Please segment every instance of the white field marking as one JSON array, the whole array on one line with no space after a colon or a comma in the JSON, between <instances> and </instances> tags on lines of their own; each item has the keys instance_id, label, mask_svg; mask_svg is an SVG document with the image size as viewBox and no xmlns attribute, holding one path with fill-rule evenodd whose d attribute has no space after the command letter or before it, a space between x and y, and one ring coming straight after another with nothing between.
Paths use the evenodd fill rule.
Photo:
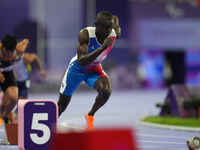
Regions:
<instances>
[{"instance_id":1,"label":"white field marking","mask_svg":"<svg viewBox=\"0 0 200 150\"><path fill-rule=\"evenodd\" d=\"M160 144L171 144L182 145L186 145L186 142L183 143L175 142L161 141L157 141L143 140L138 140L142 143L147 143Z\"/></svg>"},{"instance_id":2,"label":"white field marking","mask_svg":"<svg viewBox=\"0 0 200 150\"><path fill-rule=\"evenodd\" d=\"M168 125L164 125L153 123L149 123L141 121L140 120L140 125L142 125L152 127L164 129L179 130L184 131L199 132L200 130L200 128L185 127L180 126Z\"/></svg>"},{"instance_id":3,"label":"white field marking","mask_svg":"<svg viewBox=\"0 0 200 150\"><path fill-rule=\"evenodd\" d=\"M182 137L176 136L168 136L160 135L146 134L140 134L139 132L138 136L145 137L153 137L164 138L168 138L181 139L187 140L189 138L185 137L180 136Z\"/></svg>"},{"instance_id":4,"label":"white field marking","mask_svg":"<svg viewBox=\"0 0 200 150\"><path fill-rule=\"evenodd\" d=\"M155 150L155 147L157 149L161 147L159 145L159 147L155 145L156 146L138 146L138 149L141 150L142 150L146 149L144 150L149 149ZM169 148L167 147L168 150L171 150L169 149L174 150L174 147ZM178 150L177 148L176 150ZM181 150L182 150L182 149L181 148Z\"/></svg>"},{"instance_id":5,"label":"white field marking","mask_svg":"<svg viewBox=\"0 0 200 150\"><path fill-rule=\"evenodd\" d=\"M72 120L67 120L62 122L59 124L58 125L58 129L63 130L67 130L67 129L71 130L69 129L78 130L83 130L86 128L79 126L81 125L77 125L70 123L66 123L69 122L76 120L81 120L79 119L70 119Z\"/></svg>"},{"instance_id":6,"label":"white field marking","mask_svg":"<svg viewBox=\"0 0 200 150\"><path fill-rule=\"evenodd\" d=\"M84 128L77 125L69 124L65 125L59 125L59 127L58 128L62 130L63 129L71 129L84 130Z\"/></svg>"},{"instance_id":7,"label":"white field marking","mask_svg":"<svg viewBox=\"0 0 200 150\"><path fill-rule=\"evenodd\" d=\"M16 150L17 145L0 145L0 148L3 149L8 149L9 146L9 149L15 149Z\"/></svg>"},{"instance_id":8,"label":"white field marking","mask_svg":"<svg viewBox=\"0 0 200 150\"><path fill-rule=\"evenodd\" d=\"M0 132L5 132L5 130L4 129L0 129Z\"/></svg>"},{"instance_id":9,"label":"white field marking","mask_svg":"<svg viewBox=\"0 0 200 150\"><path fill-rule=\"evenodd\" d=\"M79 124L78 123L80 124L80 122L85 122L85 119L83 118L73 118L69 119L60 121L59 120L60 124L66 125L65 124L75 123Z\"/></svg>"},{"instance_id":10,"label":"white field marking","mask_svg":"<svg viewBox=\"0 0 200 150\"><path fill-rule=\"evenodd\" d=\"M65 120L61 121L64 122L68 122L77 121L81 121L85 118L81 117L80 118L76 117L78 118L72 118Z\"/></svg>"}]
</instances>

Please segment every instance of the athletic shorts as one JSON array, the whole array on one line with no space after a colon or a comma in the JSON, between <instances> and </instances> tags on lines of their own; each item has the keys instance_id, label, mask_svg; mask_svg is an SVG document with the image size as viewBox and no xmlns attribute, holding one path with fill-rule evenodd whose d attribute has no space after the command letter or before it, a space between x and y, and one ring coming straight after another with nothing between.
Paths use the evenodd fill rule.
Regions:
<instances>
[{"instance_id":1,"label":"athletic shorts","mask_svg":"<svg viewBox=\"0 0 200 150\"><path fill-rule=\"evenodd\" d=\"M83 80L88 86L89 86L93 88L97 79L102 76L107 76L105 72L103 70L100 64L99 65L94 67L89 71L85 71L77 69L77 63L75 66L72 62L72 64L70 64L63 77L61 85L60 90L59 92L64 95L71 96Z\"/></svg>"},{"instance_id":2,"label":"athletic shorts","mask_svg":"<svg viewBox=\"0 0 200 150\"><path fill-rule=\"evenodd\" d=\"M29 84L30 80L26 80L24 81L17 81L18 90L19 92L18 93L20 94L18 94L20 98L22 98L27 99L28 97L28 92L29 86L30 82Z\"/></svg>"},{"instance_id":3,"label":"athletic shorts","mask_svg":"<svg viewBox=\"0 0 200 150\"><path fill-rule=\"evenodd\" d=\"M1 88L3 91L4 93L8 87L13 86L17 86L17 85L13 71L4 72L6 71L2 72L5 78L5 81L2 83L0 83Z\"/></svg>"}]
</instances>

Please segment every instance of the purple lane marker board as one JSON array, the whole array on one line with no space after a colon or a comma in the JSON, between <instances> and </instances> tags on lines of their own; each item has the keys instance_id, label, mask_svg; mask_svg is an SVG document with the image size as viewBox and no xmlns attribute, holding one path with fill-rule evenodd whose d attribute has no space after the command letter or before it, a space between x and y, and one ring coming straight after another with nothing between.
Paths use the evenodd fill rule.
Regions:
<instances>
[{"instance_id":1,"label":"purple lane marker board","mask_svg":"<svg viewBox=\"0 0 200 150\"><path fill-rule=\"evenodd\" d=\"M56 102L53 100L19 100L18 105L18 144L19 150L47 150L48 148L49 143L51 140L53 132L56 128L57 121L58 115L58 108Z\"/></svg>"}]
</instances>

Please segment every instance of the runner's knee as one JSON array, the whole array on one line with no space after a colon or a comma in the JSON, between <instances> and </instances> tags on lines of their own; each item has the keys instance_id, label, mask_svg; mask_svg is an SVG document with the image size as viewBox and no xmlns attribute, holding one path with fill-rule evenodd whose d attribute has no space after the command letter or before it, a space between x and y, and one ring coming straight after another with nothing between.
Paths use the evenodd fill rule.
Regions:
<instances>
[{"instance_id":1,"label":"runner's knee","mask_svg":"<svg viewBox=\"0 0 200 150\"><path fill-rule=\"evenodd\" d=\"M110 97L112 90L110 88L106 88L106 89L101 90L99 93L101 97L105 100L108 100L109 96Z\"/></svg>"},{"instance_id":2,"label":"runner's knee","mask_svg":"<svg viewBox=\"0 0 200 150\"><path fill-rule=\"evenodd\" d=\"M8 95L9 99L13 101L17 101L18 99L18 93L17 89L13 88L9 89L8 90L6 93Z\"/></svg>"}]
</instances>

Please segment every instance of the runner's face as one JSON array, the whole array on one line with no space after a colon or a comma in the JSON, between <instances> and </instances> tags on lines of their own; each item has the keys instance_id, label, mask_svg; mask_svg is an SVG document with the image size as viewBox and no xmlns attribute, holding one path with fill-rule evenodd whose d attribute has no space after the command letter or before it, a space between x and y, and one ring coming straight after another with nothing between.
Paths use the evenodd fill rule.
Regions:
<instances>
[{"instance_id":1,"label":"runner's face","mask_svg":"<svg viewBox=\"0 0 200 150\"><path fill-rule=\"evenodd\" d=\"M105 39L107 37L109 37L107 36L111 33L113 26L113 19L111 20L107 20L109 19L105 20L101 22L96 23L96 32L98 36L101 36L99 37Z\"/></svg>"},{"instance_id":2,"label":"runner's face","mask_svg":"<svg viewBox=\"0 0 200 150\"><path fill-rule=\"evenodd\" d=\"M7 61L11 61L13 59L14 53L12 51L8 50L7 51L4 47L2 51L3 56L3 60Z\"/></svg>"}]
</instances>

